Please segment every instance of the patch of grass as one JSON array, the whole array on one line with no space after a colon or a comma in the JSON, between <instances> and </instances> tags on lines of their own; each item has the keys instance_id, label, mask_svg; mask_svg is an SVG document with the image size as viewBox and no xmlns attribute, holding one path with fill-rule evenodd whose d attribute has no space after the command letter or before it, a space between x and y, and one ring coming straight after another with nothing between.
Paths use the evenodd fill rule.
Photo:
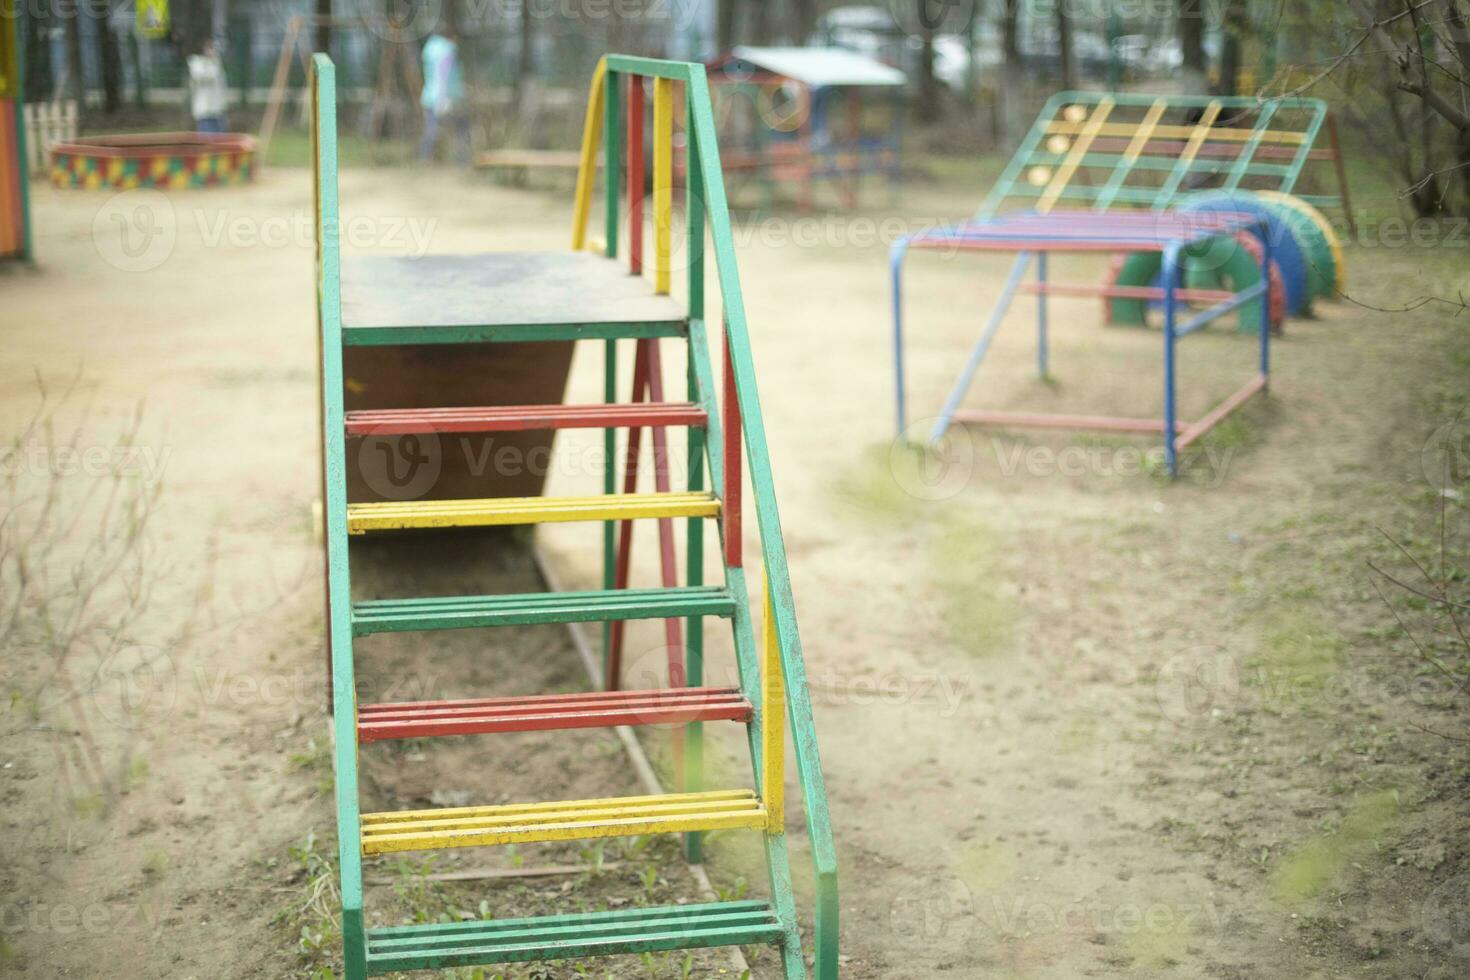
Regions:
<instances>
[{"instance_id":1,"label":"patch of grass","mask_svg":"<svg viewBox=\"0 0 1470 980\"><path fill-rule=\"evenodd\" d=\"M998 549L992 532L975 521L950 520L929 550L932 582L943 603L944 620L954 642L968 652L985 657L1004 649L1013 637L1015 608L999 591L999 579L994 570L994 557Z\"/></svg>"},{"instance_id":2,"label":"patch of grass","mask_svg":"<svg viewBox=\"0 0 1470 980\"><path fill-rule=\"evenodd\" d=\"M1276 900L1288 906L1298 906L1313 900L1346 868L1371 854L1396 821L1399 810L1399 796L1397 790L1384 790L1357 799L1334 833L1330 832L1295 849L1280 862L1271 878L1271 893Z\"/></svg>"},{"instance_id":3,"label":"patch of grass","mask_svg":"<svg viewBox=\"0 0 1470 980\"><path fill-rule=\"evenodd\" d=\"M341 133L338 140L339 166L344 168L404 166L415 162L417 147L411 141L366 139L347 133ZM309 167L311 163L311 147L309 133L304 130L282 129L273 134L266 162L269 166L284 167Z\"/></svg>"}]
</instances>

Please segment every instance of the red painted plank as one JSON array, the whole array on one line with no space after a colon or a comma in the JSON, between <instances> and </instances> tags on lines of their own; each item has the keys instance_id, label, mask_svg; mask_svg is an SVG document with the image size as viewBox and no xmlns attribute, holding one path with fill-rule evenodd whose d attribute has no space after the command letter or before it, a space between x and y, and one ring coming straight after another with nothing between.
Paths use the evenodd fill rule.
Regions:
<instances>
[{"instance_id":1,"label":"red painted plank","mask_svg":"<svg viewBox=\"0 0 1470 980\"><path fill-rule=\"evenodd\" d=\"M361 706L358 718L359 742L364 744L388 739L641 725L680 724L696 721L750 721L752 705L735 688L685 688L677 689L604 692L564 695L391 703Z\"/></svg>"},{"instance_id":2,"label":"red painted plank","mask_svg":"<svg viewBox=\"0 0 1470 980\"><path fill-rule=\"evenodd\" d=\"M590 428L615 428L650 426L703 426L707 420L703 409L691 403L659 403L638 404L538 405L366 410L347 412L346 431L349 436L386 435L438 432L479 432Z\"/></svg>"}]
</instances>

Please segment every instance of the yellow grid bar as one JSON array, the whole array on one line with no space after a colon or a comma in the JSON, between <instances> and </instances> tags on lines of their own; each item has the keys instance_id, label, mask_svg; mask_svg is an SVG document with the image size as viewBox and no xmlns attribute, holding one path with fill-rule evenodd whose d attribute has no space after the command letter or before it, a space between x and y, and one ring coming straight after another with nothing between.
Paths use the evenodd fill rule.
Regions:
<instances>
[{"instance_id":1,"label":"yellow grid bar","mask_svg":"<svg viewBox=\"0 0 1470 980\"><path fill-rule=\"evenodd\" d=\"M1185 147L1181 153L1179 169L1183 172L1187 172L1202 146L1209 138L1215 120L1218 116L1222 109L1221 103L1213 100L1205 109L1198 124L1194 128Z\"/></svg>"},{"instance_id":2,"label":"yellow grid bar","mask_svg":"<svg viewBox=\"0 0 1470 980\"><path fill-rule=\"evenodd\" d=\"M762 733L762 799L769 813L769 833L784 833L784 755L785 694L778 632L776 628L769 582L767 581L764 591L762 699L761 729Z\"/></svg>"},{"instance_id":3,"label":"yellow grid bar","mask_svg":"<svg viewBox=\"0 0 1470 980\"><path fill-rule=\"evenodd\" d=\"M710 492L681 492L616 494L576 497L518 497L425 501L357 503L348 505L348 534L397 529L513 525L582 521L625 520L645 518L715 517L720 513L720 502Z\"/></svg>"},{"instance_id":4,"label":"yellow grid bar","mask_svg":"<svg viewBox=\"0 0 1470 980\"><path fill-rule=\"evenodd\" d=\"M1231 127L1209 127L1207 140L1223 142L1247 142L1254 137L1256 130ZM1306 141L1306 134L1301 132L1274 130L1264 130L1261 135L1261 141L1295 145L1299 145ZM1045 131L1049 134L1074 135L1079 134L1090 125L1090 121L1081 123L1062 120L1053 120L1047 124ZM1200 126L1176 125L1158 125L1153 138L1189 138L1195 134ZM1100 127L1096 136L1132 136L1138 124L1130 123L1110 123ZM1216 103L1209 104L1216 107L1216 116L1220 110Z\"/></svg>"},{"instance_id":5,"label":"yellow grid bar","mask_svg":"<svg viewBox=\"0 0 1470 980\"><path fill-rule=\"evenodd\" d=\"M600 145L602 129L605 70L605 59L599 59L593 75L589 100L584 121L580 159L575 194L572 251L580 251L586 248L588 223L591 202L596 173L596 154Z\"/></svg>"},{"instance_id":6,"label":"yellow grid bar","mask_svg":"<svg viewBox=\"0 0 1470 980\"><path fill-rule=\"evenodd\" d=\"M670 290L672 207L673 90L673 81L660 77L653 80L653 206L655 229L654 243L655 293L668 294Z\"/></svg>"},{"instance_id":7,"label":"yellow grid bar","mask_svg":"<svg viewBox=\"0 0 1470 980\"><path fill-rule=\"evenodd\" d=\"M474 846L483 846L741 828L766 829L769 813L750 789L532 804L449 808L362 814L361 846L364 854Z\"/></svg>"},{"instance_id":8,"label":"yellow grid bar","mask_svg":"<svg viewBox=\"0 0 1470 980\"><path fill-rule=\"evenodd\" d=\"M1078 168L1099 131L1103 126L1114 105L1113 99L1105 97L1097 104L1071 149L1038 203L1037 210L1043 213L1049 212Z\"/></svg>"},{"instance_id":9,"label":"yellow grid bar","mask_svg":"<svg viewBox=\"0 0 1470 980\"><path fill-rule=\"evenodd\" d=\"M1167 104L1161 100L1156 102L1151 106L1122 156L1125 164L1131 166L1142 153L1157 127L1160 119L1167 108Z\"/></svg>"}]
</instances>

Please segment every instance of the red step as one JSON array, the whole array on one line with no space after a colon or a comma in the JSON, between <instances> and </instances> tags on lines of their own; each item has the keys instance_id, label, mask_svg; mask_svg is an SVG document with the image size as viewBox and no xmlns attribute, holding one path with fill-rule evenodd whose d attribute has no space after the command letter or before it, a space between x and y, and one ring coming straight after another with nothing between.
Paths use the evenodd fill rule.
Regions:
<instances>
[{"instance_id":1,"label":"red step","mask_svg":"<svg viewBox=\"0 0 1470 980\"><path fill-rule=\"evenodd\" d=\"M547 404L539 405L358 410L346 412L346 432L348 436L393 435L424 433L513 431L550 429L688 426L704 426L707 414L700 406L690 403L655 402L651 403L572 405Z\"/></svg>"},{"instance_id":2,"label":"red step","mask_svg":"<svg viewBox=\"0 0 1470 980\"><path fill-rule=\"evenodd\" d=\"M401 738L605 727L624 725L647 725L729 720L750 722L753 707L737 688L696 687L632 691L606 691L561 695L391 703L363 705L358 708L359 743Z\"/></svg>"}]
</instances>

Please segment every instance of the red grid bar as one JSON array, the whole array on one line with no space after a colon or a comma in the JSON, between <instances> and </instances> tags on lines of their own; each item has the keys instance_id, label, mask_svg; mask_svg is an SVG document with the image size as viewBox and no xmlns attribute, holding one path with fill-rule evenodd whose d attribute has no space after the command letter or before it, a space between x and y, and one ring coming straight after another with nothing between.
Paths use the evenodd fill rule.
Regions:
<instances>
[{"instance_id":1,"label":"red grid bar","mask_svg":"<svg viewBox=\"0 0 1470 980\"><path fill-rule=\"evenodd\" d=\"M1138 299L1163 299L1164 291L1162 287L1142 286L1129 286L1056 283L1022 283L1017 288L1022 293L1073 296L1097 296ZM1236 294L1228 290L1192 289L1175 289L1175 297L1182 301L1222 302L1234 298Z\"/></svg>"},{"instance_id":2,"label":"red grid bar","mask_svg":"<svg viewBox=\"0 0 1470 980\"><path fill-rule=\"evenodd\" d=\"M1267 375L1258 374L1255 378L1222 402L1198 421L1189 426L1178 439L1176 443L1176 452L1183 449L1204 435L1218 424L1235 409L1257 393L1265 390L1268 384Z\"/></svg>"}]
</instances>

